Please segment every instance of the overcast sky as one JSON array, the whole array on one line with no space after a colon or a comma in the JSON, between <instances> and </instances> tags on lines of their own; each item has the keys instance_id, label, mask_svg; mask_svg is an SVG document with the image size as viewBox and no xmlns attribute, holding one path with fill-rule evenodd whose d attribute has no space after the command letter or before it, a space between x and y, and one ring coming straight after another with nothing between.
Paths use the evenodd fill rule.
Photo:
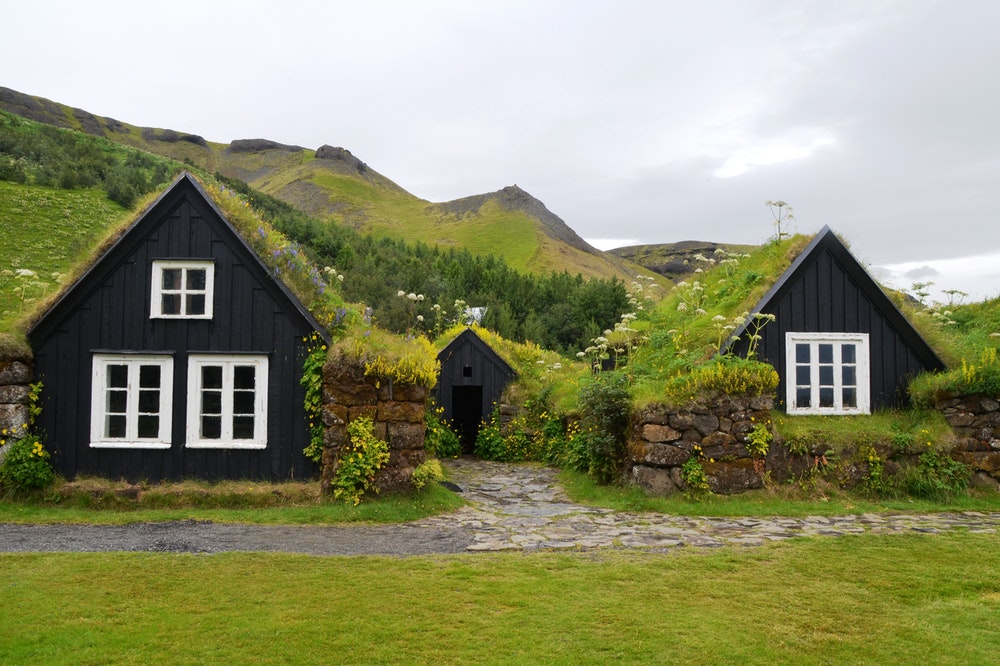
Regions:
<instances>
[{"instance_id":1,"label":"overcast sky","mask_svg":"<svg viewBox=\"0 0 1000 666\"><path fill-rule=\"evenodd\" d=\"M765 199L781 199L795 206L796 230L812 234L826 224L845 237L871 271L902 287L924 280L980 298L1000 295L1000 3L996 0L731 1L353 1L101 1L1 0L0 84L134 124L196 133L217 142L260 137L307 147L342 146L410 192L429 201L444 201L518 184L598 247L694 240L760 244L773 232Z\"/></svg>"}]
</instances>

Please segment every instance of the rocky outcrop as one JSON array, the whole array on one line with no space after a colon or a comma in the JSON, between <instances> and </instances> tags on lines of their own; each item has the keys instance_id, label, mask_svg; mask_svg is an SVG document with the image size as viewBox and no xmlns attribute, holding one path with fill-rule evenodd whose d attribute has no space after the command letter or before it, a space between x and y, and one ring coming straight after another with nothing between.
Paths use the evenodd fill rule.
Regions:
<instances>
[{"instance_id":1,"label":"rocky outcrop","mask_svg":"<svg viewBox=\"0 0 1000 666\"><path fill-rule=\"evenodd\" d=\"M232 153L241 153L260 152L268 150L282 150L292 152L296 152L306 150L300 146L282 144L271 140L257 138L255 139L240 139L232 141L226 150Z\"/></svg>"}]
</instances>

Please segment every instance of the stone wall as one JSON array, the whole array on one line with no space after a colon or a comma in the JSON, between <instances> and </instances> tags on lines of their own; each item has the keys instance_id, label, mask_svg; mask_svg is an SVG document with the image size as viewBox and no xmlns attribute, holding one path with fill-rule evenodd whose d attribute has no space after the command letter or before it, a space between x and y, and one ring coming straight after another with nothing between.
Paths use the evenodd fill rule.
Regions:
<instances>
[{"instance_id":1,"label":"stone wall","mask_svg":"<svg viewBox=\"0 0 1000 666\"><path fill-rule=\"evenodd\" d=\"M723 396L710 401L673 408L660 405L651 406L634 415L627 447L625 475L627 481L638 484L653 494L663 495L685 489L685 485L681 479L681 466L700 451L702 462L712 492L726 494L764 487L761 463L753 460L746 448L747 437L758 423L770 424L770 412L773 407L773 397Z\"/></svg>"},{"instance_id":2,"label":"stone wall","mask_svg":"<svg viewBox=\"0 0 1000 666\"><path fill-rule=\"evenodd\" d=\"M374 484L380 492L406 491L412 489L411 475L414 469L426 460L424 445L425 427L424 418L429 389L421 386L398 384L365 376L363 368L349 363L328 363L323 368L323 399L324 449L321 464L321 483L324 490L328 489L338 462L341 448L348 441L347 426L354 419L364 416L371 417L374 423L374 435L389 443L390 460L378 473Z\"/></svg>"},{"instance_id":3,"label":"stone wall","mask_svg":"<svg viewBox=\"0 0 1000 666\"><path fill-rule=\"evenodd\" d=\"M0 360L0 432L6 432L6 436L0 436L0 438L9 442L20 437L25 434L25 425L28 421L28 407L30 391L30 385L34 377L32 363L27 360Z\"/></svg>"},{"instance_id":4,"label":"stone wall","mask_svg":"<svg viewBox=\"0 0 1000 666\"><path fill-rule=\"evenodd\" d=\"M958 438L958 442L952 453L952 457L969 466L973 472L973 483L990 487L997 487L997 483L1000 479L1000 403L995 398L979 395L943 398L937 402L937 409L942 412Z\"/></svg>"}]
</instances>

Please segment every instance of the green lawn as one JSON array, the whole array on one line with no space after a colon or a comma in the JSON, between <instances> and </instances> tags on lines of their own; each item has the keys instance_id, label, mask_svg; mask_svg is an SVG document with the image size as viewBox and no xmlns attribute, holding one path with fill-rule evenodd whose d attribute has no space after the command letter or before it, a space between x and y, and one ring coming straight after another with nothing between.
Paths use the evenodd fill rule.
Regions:
<instances>
[{"instance_id":1,"label":"green lawn","mask_svg":"<svg viewBox=\"0 0 1000 666\"><path fill-rule=\"evenodd\" d=\"M949 535L840 537L790 541L759 548L726 548L714 551L559 553L472 555L403 558L321 557L263 554L187 555L134 553L1 555L0 608L4 609L0 662L21 664L356 663L805 663L896 663L993 664L1000 646L1000 537L959 533Z\"/></svg>"}]
</instances>

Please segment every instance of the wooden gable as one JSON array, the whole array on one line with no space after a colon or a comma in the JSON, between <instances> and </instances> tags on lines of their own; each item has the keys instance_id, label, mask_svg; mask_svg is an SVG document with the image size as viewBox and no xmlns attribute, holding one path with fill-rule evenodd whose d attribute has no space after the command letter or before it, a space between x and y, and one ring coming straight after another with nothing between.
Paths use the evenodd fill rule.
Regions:
<instances>
[{"instance_id":1,"label":"wooden gable","mask_svg":"<svg viewBox=\"0 0 1000 666\"><path fill-rule=\"evenodd\" d=\"M786 357L786 336L791 333L867 334L869 342L869 388L872 409L902 406L908 402L906 387L911 378L923 371L944 369L943 362L848 249L828 227L824 227L751 311L775 315L775 321L765 326L757 350L757 358L773 365L782 379L778 389L779 404L783 403L791 367ZM724 347L741 356L747 356L750 332L744 327L736 331Z\"/></svg>"},{"instance_id":2,"label":"wooden gable","mask_svg":"<svg viewBox=\"0 0 1000 666\"><path fill-rule=\"evenodd\" d=\"M446 418L458 428L465 448L469 450L477 432L479 423L492 412L494 404L499 401L506 386L516 375L514 369L471 329L467 328L446 346L438 355L441 369L437 390L437 402L444 410Z\"/></svg>"},{"instance_id":3,"label":"wooden gable","mask_svg":"<svg viewBox=\"0 0 1000 666\"><path fill-rule=\"evenodd\" d=\"M300 453L308 442L300 383L305 338L314 331L326 338L326 332L284 284L274 277L193 177L184 173L88 269L29 330L28 337L34 351L37 377L44 383L41 426L54 450L57 469L70 478L80 473L150 480L190 477L213 478L296 478L311 475L315 467ZM160 398L174 407L169 415L171 440L164 448L96 448L91 441L92 399L98 355L151 355L168 360L173 371L170 394ZM231 448L191 448L186 441L190 357L213 357L266 359L266 414L258 417L267 424L266 447L254 450ZM209 261L214 268L212 316L200 319L173 319L150 316L155 261Z\"/></svg>"}]
</instances>

